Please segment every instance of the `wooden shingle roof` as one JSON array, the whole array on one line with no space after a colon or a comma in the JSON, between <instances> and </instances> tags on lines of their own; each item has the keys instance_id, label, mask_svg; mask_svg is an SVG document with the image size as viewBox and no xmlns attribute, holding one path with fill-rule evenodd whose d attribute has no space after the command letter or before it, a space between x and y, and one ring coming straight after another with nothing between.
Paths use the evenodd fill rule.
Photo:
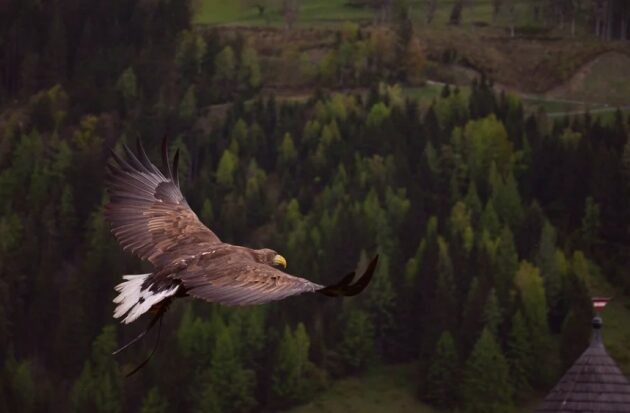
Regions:
<instances>
[{"instance_id":1,"label":"wooden shingle roof","mask_svg":"<svg viewBox=\"0 0 630 413\"><path fill-rule=\"evenodd\" d=\"M630 382L622 373L618 366L606 351L601 338L601 320L597 316L593 322L594 329L591 344L565 374L540 405L535 412L542 413L630 413Z\"/></svg>"}]
</instances>

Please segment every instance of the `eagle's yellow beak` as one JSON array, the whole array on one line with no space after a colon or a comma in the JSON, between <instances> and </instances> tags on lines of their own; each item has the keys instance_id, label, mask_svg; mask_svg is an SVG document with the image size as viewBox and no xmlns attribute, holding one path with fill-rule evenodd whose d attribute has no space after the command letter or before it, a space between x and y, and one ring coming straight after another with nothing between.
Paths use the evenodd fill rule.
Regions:
<instances>
[{"instance_id":1,"label":"eagle's yellow beak","mask_svg":"<svg viewBox=\"0 0 630 413\"><path fill-rule=\"evenodd\" d=\"M273 264L276 266L281 266L286 269L287 265L287 263L286 259L282 256L278 254L273 258Z\"/></svg>"}]
</instances>

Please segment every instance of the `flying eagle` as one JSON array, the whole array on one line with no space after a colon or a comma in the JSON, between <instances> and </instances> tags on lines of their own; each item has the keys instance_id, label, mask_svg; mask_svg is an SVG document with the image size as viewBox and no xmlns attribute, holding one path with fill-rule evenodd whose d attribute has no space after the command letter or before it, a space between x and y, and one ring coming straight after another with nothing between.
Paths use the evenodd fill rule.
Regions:
<instances>
[{"instance_id":1,"label":"flying eagle","mask_svg":"<svg viewBox=\"0 0 630 413\"><path fill-rule=\"evenodd\" d=\"M214 232L203 224L189 206L179 187L178 170L179 149L175 154L171 168L167 148L167 139L162 141L162 151L165 173L161 172L148 158L139 139L136 155L125 145L126 156L122 157L112 151L113 159L108 165L107 183L110 201L105 210L105 217L110 223L113 234L124 249L153 265L152 273L122 276L125 281L114 287L119 294L113 301L116 305L114 318L121 318L124 324L131 323L145 313L152 311L155 315L147 330L159 319L173 298L188 296L230 306L261 304L304 293L317 293L332 297L357 295L366 287L372 278L378 257L374 258L362 276L353 284L354 272L348 274L335 285L325 286L283 272L278 267L286 268L286 258L271 249L252 249L222 242Z\"/></svg>"}]
</instances>

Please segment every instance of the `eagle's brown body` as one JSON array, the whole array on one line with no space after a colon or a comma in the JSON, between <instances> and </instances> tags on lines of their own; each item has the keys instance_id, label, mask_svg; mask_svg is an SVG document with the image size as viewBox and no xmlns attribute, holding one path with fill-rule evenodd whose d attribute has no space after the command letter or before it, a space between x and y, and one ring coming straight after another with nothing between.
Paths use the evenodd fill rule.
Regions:
<instances>
[{"instance_id":1,"label":"eagle's brown body","mask_svg":"<svg viewBox=\"0 0 630 413\"><path fill-rule=\"evenodd\" d=\"M216 234L202 223L188 205L179 187L177 176L177 152L171 170L169 166L165 140L163 144L163 154L166 171L165 175L150 162L139 142L137 157L125 146L126 160L114 153L114 161L108 165L108 186L110 201L106 208L106 217L111 224L113 233L124 249L153 264L153 273L123 276L126 281L115 287L119 294L113 301L118 304L114 314L116 318L125 316L123 323L129 323L153 308L165 306L173 297L189 296L227 305L242 305L259 304L309 292L317 292L331 296L353 295L363 290L372 277L377 258L373 260L366 272L356 283L350 284L355 273L350 273L334 286L325 287L302 278L281 272L276 266L286 264L285 259L271 249L256 250L222 242Z\"/></svg>"}]
</instances>

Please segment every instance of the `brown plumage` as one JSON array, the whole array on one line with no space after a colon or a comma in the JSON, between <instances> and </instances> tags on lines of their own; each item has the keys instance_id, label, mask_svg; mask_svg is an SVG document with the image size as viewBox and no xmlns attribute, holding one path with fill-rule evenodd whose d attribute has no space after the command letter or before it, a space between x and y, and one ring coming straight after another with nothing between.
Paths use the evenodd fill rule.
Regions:
<instances>
[{"instance_id":1,"label":"brown plumage","mask_svg":"<svg viewBox=\"0 0 630 413\"><path fill-rule=\"evenodd\" d=\"M202 223L188 205L179 187L177 175L178 151L175 155L172 168L169 164L166 139L161 146L166 172L162 172L150 162L140 142L135 156L125 145L125 158L113 153L113 160L108 166L108 188L110 200L104 215L111 224L113 234L124 249L149 262L155 267L153 273L125 276L126 281L115 287L119 294L114 301L118 305L113 316L117 318L126 315L123 322L128 324L150 309L163 309L174 297L189 296L227 305L241 305L260 304L304 293L315 292L329 296L348 296L360 293L371 280L377 261L375 256L362 277L352 285L354 273L347 274L338 284L327 287L280 271L278 265L286 266L286 260L271 249L254 249L223 243L216 234Z\"/></svg>"}]
</instances>

